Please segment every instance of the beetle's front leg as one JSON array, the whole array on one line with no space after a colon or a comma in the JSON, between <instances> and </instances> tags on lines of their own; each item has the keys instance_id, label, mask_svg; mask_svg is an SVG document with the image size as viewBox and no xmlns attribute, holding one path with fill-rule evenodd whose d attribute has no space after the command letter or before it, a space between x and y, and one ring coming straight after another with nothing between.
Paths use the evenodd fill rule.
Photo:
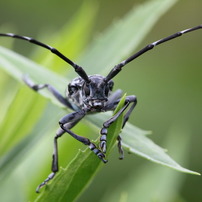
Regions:
<instances>
[{"instance_id":1,"label":"beetle's front leg","mask_svg":"<svg viewBox=\"0 0 202 202\"><path fill-rule=\"evenodd\" d=\"M122 129L125 125L125 124L128 120L130 115L137 103L137 101L136 96L131 95L133 96L128 96L126 97L124 106L111 118L105 122L104 121L103 127L100 132L101 135L100 140L100 147L103 153L106 153L107 147L107 137L108 129L111 124L116 121L119 116L126 110L131 103L133 104L131 106L125 115L123 121ZM124 157L123 150L121 144L121 137L119 136L117 137L118 143L118 150L119 148L120 157L118 158L123 159ZM120 99L114 101L114 105L111 103L109 103L109 104L112 109L116 108L113 106L115 106L119 103Z\"/></svg>"},{"instance_id":2,"label":"beetle's front leg","mask_svg":"<svg viewBox=\"0 0 202 202\"><path fill-rule=\"evenodd\" d=\"M79 141L84 144L88 146L94 153L95 154L105 163L108 161L105 158L105 156L102 151L98 149L96 145L89 140L88 138L81 136L78 135L71 131L69 128L65 127L68 122L76 117L79 117L80 119L78 120L82 119L80 117L84 117L86 114L87 113L83 110L77 112L75 112L71 114L67 115L60 120L59 123L61 128L66 132Z\"/></svg>"}]
</instances>

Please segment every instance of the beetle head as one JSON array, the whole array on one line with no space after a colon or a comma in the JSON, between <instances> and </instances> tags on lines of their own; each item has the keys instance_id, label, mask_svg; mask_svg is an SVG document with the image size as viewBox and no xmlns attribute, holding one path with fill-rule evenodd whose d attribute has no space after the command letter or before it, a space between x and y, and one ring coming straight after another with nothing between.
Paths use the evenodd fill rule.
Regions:
<instances>
[{"instance_id":1,"label":"beetle head","mask_svg":"<svg viewBox=\"0 0 202 202\"><path fill-rule=\"evenodd\" d=\"M105 80L105 77L98 75L91 75L93 76L89 76L89 82L87 82L81 78L79 77L73 80L69 85L69 95L72 99L79 107L86 108L90 111L92 112L96 111L100 111L104 110L105 105L108 100L108 97L111 91L112 91L113 85L114 84L112 80L108 81Z\"/></svg>"}]
</instances>

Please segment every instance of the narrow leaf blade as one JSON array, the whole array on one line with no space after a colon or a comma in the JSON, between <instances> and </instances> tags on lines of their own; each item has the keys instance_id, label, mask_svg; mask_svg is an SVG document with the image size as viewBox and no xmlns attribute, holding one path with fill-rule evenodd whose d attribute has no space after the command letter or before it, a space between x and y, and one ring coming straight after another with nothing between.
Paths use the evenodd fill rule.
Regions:
<instances>
[{"instance_id":1,"label":"narrow leaf blade","mask_svg":"<svg viewBox=\"0 0 202 202\"><path fill-rule=\"evenodd\" d=\"M98 170L103 164L101 160L96 157L94 153L88 148L83 151L79 151L78 153L65 169L62 169L53 181L48 185L43 193L37 198L36 202L43 201L56 201L60 202L64 201L74 201L84 189L90 182ZM108 132L110 135L107 142L108 154L113 147L120 132L122 125L123 119L123 115L122 115L109 127ZM125 101L125 95L121 100L115 111L115 113L120 110L123 106ZM98 143L98 140L95 142Z\"/></svg>"},{"instance_id":2,"label":"narrow leaf blade","mask_svg":"<svg viewBox=\"0 0 202 202\"><path fill-rule=\"evenodd\" d=\"M140 133L136 132L134 136L135 127L130 124L128 124L123 132L123 146L130 152L136 154L149 160L156 163L169 167L178 171L187 173L191 174L200 175L200 173L186 169L181 166L177 163L166 153L165 149L163 149L157 145L151 140L144 135Z\"/></svg>"}]
</instances>

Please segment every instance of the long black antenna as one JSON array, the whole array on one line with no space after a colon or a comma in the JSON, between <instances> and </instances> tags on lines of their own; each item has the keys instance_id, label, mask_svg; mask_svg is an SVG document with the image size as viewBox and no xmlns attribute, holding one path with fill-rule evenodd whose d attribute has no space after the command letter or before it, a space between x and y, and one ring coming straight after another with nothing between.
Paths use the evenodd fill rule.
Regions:
<instances>
[{"instance_id":1,"label":"long black antenna","mask_svg":"<svg viewBox=\"0 0 202 202\"><path fill-rule=\"evenodd\" d=\"M136 53L125 60L118 64L110 71L105 80L106 82L110 80L114 77L121 71L123 66L124 66L130 62L143 54L152 49L156 46L163 43L173 39L179 37L184 34L187 33L197 30L202 28L202 23L201 25L191 28L181 31L178 32L169 36L154 42L146 46L142 49Z\"/></svg>"},{"instance_id":2,"label":"long black antenna","mask_svg":"<svg viewBox=\"0 0 202 202\"><path fill-rule=\"evenodd\" d=\"M29 42L42 47L49 50L54 54L56 55L69 64L74 68L78 75L84 79L85 81L89 83L90 81L90 80L87 75L83 68L76 64L56 49L50 46L43 43L32 38L26 36L22 36L11 33L0 33L0 36L10 37L20 39L27 41L29 41Z\"/></svg>"}]
</instances>

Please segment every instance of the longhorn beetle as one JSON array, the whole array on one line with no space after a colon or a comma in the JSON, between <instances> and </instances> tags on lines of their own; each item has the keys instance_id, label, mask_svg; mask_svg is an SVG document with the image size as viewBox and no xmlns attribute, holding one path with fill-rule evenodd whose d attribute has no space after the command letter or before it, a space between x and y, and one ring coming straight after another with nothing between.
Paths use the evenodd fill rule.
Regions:
<instances>
[{"instance_id":1,"label":"longhorn beetle","mask_svg":"<svg viewBox=\"0 0 202 202\"><path fill-rule=\"evenodd\" d=\"M107 149L107 142L108 128L128 107L128 110L124 116L122 128L123 128L135 106L136 106L137 102L136 96L132 95L126 97L124 106L110 119L103 123L103 126L100 132L100 142L98 147L87 138L78 135L70 130L87 114L99 112L112 111L115 109L119 102L121 97L122 91L118 90L112 93L113 86L114 84L112 80L122 69L128 63L152 49L156 46L185 34L202 28L202 24L198 26L181 31L164 38L156 41L146 46L125 60L114 66L106 77L99 75L90 75L89 77L83 68L72 61L56 49L32 38L26 36L22 36L10 33L0 33L0 36L9 37L25 40L49 50L63 60L72 66L79 76L71 81L73 82L68 84L66 92L64 97L52 86L48 84L35 84L28 77L24 77L24 81L29 87L35 91L38 91L42 89L47 88L57 99L60 102L65 106L75 111L66 115L58 121L60 128L58 129L54 138L54 147L52 165L52 173L37 187L36 192L39 192L40 188L45 185L52 179L58 171L58 150L57 141L64 133L68 133L74 138L86 145L106 164L105 154ZM121 145L121 137L118 135L118 147L120 155L120 159L123 159L123 151Z\"/></svg>"}]
</instances>

